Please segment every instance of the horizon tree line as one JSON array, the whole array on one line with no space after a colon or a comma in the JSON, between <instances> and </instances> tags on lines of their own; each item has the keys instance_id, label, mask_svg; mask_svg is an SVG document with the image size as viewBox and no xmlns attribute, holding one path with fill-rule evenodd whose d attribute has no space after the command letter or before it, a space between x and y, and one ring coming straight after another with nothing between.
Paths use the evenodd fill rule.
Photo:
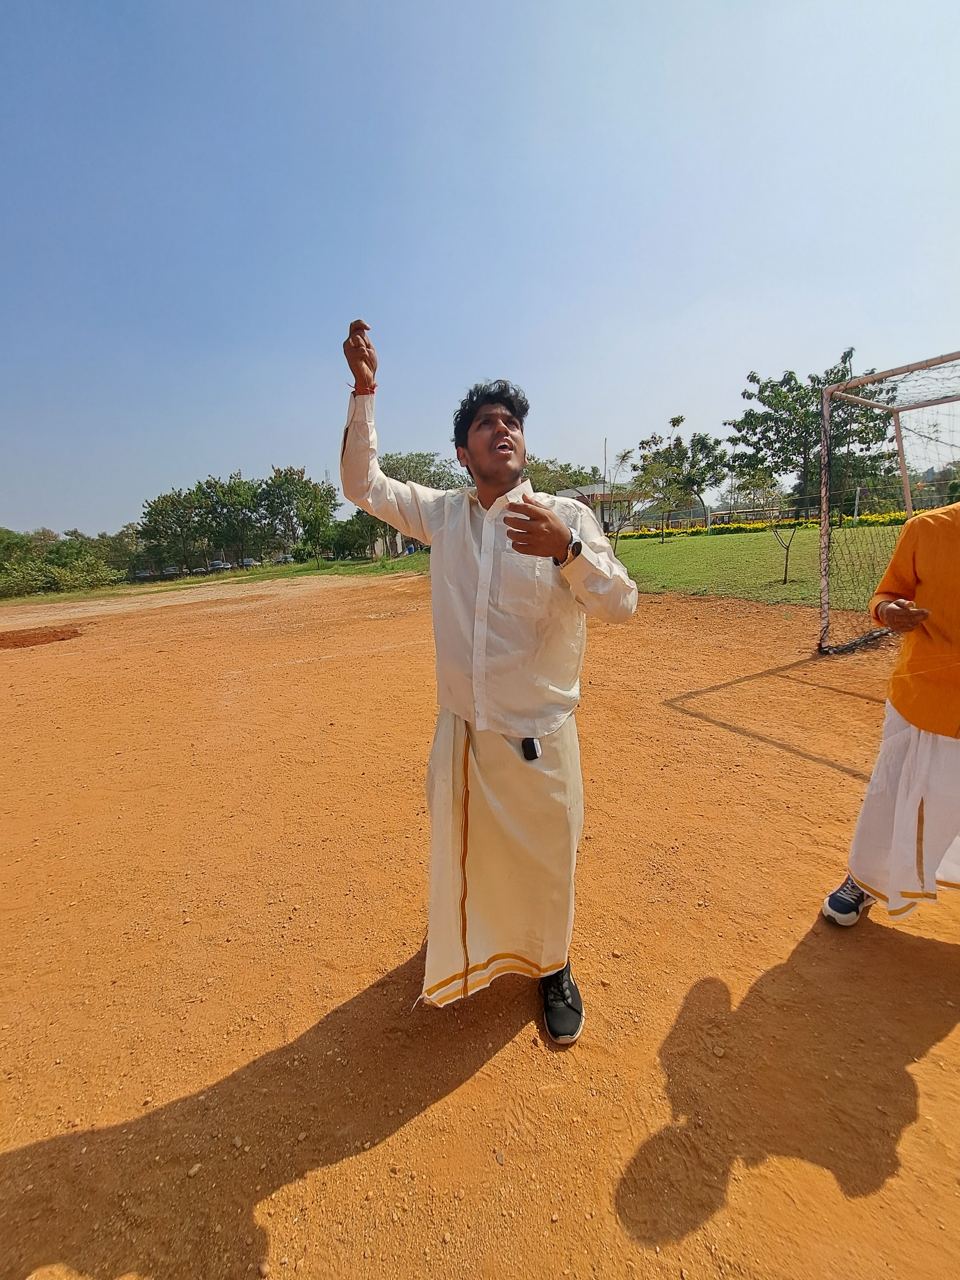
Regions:
<instances>
[{"instance_id":1,"label":"horizon tree line","mask_svg":"<svg viewBox=\"0 0 960 1280\"><path fill-rule=\"evenodd\" d=\"M360 511L338 520L342 500L330 480L316 481L301 467L273 467L266 478L247 478L238 469L225 479L209 476L187 489L175 488L144 501L141 517L112 534L40 528L27 533L0 528L0 596L103 585L144 569L188 571L220 561L238 564L272 555L292 555L296 560L350 559L402 554L403 541L394 529ZM750 371L742 397L750 406L737 418L725 420L726 438L697 430L683 437L684 415L671 417L666 433L654 432L616 455L612 471L528 455L527 474L536 491L551 493L599 485L607 492L599 511L614 539L643 503L664 522L672 511L696 503L707 518L708 494L724 487L728 505L794 504L797 514L820 487L820 398L824 386L852 377L852 347L829 369L800 379L792 370L771 378ZM898 475L886 414L837 401L832 420L831 491L839 497ZM459 487L470 482L460 465L433 452L381 454L382 470L395 478L435 488ZM960 461L945 466L935 482L948 501L960 498Z\"/></svg>"}]
</instances>

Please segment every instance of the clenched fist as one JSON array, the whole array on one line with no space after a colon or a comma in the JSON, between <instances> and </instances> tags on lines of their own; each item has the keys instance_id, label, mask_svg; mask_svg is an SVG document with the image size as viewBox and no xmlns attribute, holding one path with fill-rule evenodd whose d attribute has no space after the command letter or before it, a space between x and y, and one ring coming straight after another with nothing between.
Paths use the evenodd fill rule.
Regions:
<instances>
[{"instance_id":1,"label":"clenched fist","mask_svg":"<svg viewBox=\"0 0 960 1280\"><path fill-rule=\"evenodd\" d=\"M378 363L376 351L366 334L369 332L369 326L363 321L359 319L351 323L348 337L342 346L355 383L355 393L359 395L370 394L374 391L376 384L376 374Z\"/></svg>"}]
</instances>

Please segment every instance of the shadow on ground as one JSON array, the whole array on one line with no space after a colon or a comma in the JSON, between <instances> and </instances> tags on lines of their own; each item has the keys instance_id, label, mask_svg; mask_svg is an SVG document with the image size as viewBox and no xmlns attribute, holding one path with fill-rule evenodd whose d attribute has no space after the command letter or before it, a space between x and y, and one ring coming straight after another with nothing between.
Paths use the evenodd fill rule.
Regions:
<instances>
[{"instance_id":1,"label":"shadow on ground","mask_svg":"<svg viewBox=\"0 0 960 1280\"><path fill-rule=\"evenodd\" d=\"M725 730L750 741L754 741L863 782L869 781L870 775L847 764L809 751L781 739L704 711L691 705L694 700L766 679L778 678L859 700L882 705L885 699L814 679L793 679L793 673L809 671L815 674L822 674L823 657L815 656L731 679L711 686L689 690L664 701L663 705L706 724Z\"/></svg>"},{"instance_id":2,"label":"shadow on ground","mask_svg":"<svg viewBox=\"0 0 960 1280\"><path fill-rule=\"evenodd\" d=\"M905 1128L918 1118L918 1089L907 1069L955 1029L960 1001L960 947L874 924L866 918L851 932L818 921L785 962L760 976L734 1010L727 986L715 977L693 985L659 1054L675 1121L644 1142L631 1161L615 1194L619 1220L634 1239L650 1245L678 1241L704 1224L726 1201L733 1162L757 1165L771 1156L804 1160L831 1172L846 1197L862 1197L878 1191L899 1169L898 1144Z\"/></svg>"},{"instance_id":3,"label":"shadow on ground","mask_svg":"<svg viewBox=\"0 0 960 1280\"><path fill-rule=\"evenodd\" d=\"M325 1165L353 1157L385 1139L469 1079L531 1020L534 1012L530 983L506 979L489 1000L485 993L445 1011L412 1007L419 993L424 961L420 954L335 1010L295 1041L256 1060L200 1093L177 1101L122 1125L61 1136L0 1155L0 1280L23 1280L37 1268L60 1263L100 1280L136 1273L162 1280L243 1275L266 1256L268 1241L253 1217L257 1203L276 1190Z\"/></svg>"}]
</instances>

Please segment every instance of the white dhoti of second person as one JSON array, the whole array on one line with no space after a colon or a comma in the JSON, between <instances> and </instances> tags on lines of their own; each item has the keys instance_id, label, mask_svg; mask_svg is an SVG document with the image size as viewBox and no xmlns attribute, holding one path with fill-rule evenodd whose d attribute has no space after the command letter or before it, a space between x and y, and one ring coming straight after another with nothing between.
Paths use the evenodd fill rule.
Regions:
<instances>
[{"instance_id":1,"label":"white dhoti of second person","mask_svg":"<svg viewBox=\"0 0 960 1280\"><path fill-rule=\"evenodd\" d=\"M849 870L859 887L879 900L891 915L902 916L914 910L922 900L936 900L939 888L960 889L960 740L922 730L909 723L888 701L881 745L852 843Z\"/></svg>"},{"instance_id":2,"label":"white dhoti of second person","mask_svg":"<svg viewBox=\"0 0 960 1280\"><path fill-rule=\"evenodd\" d=\"M440 710L429 764L427 786L431 820L431 851L428 942L422 999L438 1008L484 988L500 975L515 973L537 978L561 969L567 960L573 927L575 864L583 822L583 794L577 729L572 715L555 731L538 739L542 755L530 761L524 757L520 740L476 728L448 710Z\"/></svg>"}]
</instances>

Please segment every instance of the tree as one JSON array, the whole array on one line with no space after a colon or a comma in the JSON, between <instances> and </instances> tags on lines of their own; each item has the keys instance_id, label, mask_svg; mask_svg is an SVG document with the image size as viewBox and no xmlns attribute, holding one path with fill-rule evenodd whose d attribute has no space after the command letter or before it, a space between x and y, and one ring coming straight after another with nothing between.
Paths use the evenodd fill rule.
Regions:
<instances>
[{"instance_id":1,"label":"tree","mask_svg":"<svg viewBox=\"0 0 960 1280\"><path fill-rule=\"evenodd\" d=\"M719 485L727 471L728 461L726 452L721 441L702 432L694 432L686 444L681 467L681 487L699 502L703 511L704 523L707 524L707 510L705 500L706 491Z\"/></svg>"},{"instance_id":2,"label":"tree","mask_svg":"<svg viewBox=\"0 0 960 1280\"><path fill-rule=\"evenodd\" d=\"M129 522L114 534L101 531L90 543L95 554L105 563L116 570L128 571L137 558L142 546L137 522Z\"/></svg>"},{"instance_id":3,"label":"tree","mask_svg":"<svg viewBox=\"0 0 960 1280\"><path fill-rule=\"evenodd\" d=\"M61 540L57 531L44 527L31 531L27 536L29 538L31 554L43 557Z\"/></svg>"},{"instance_id":4,"label":"tree","mask_svg":"<svg viewBox=\"0 0 960 1280\"><path fill-rule=\"evenodd\" d=\"M789 536L785 535L781 528L774 519L771 528L778 543L784 551L784 567L782 585L787 585L790 549L800 523L795 519L789 526Z\"/></svg>"},{"instance_id":5,"label":"tree","mask_svg":"<svg viewBox=\"0 0 960 1280\"><path fill-rule=\"evenodd\" d=\"M443 458L436 452L414 452L410 453L387 453L380 455L379 460L382 471L391 478L408 483L413 482L433 489L461 489L469 483L469 477L458 464Z\"/></svg>"},{"instance_id":6,"label":"tree","mask_svg":"<svg viewBox=\"0 0 960 1280\"><path fill-rule=\"evenodd\" d=\"M90 558L92 554L91 547L93 539L76 529L65 531L64 536L57 535L54 541L38 544L36 552L45 563L62 567L70 567L82 558Z\"/></svg>"},{"instance_id":7,"label":"tree","mask_svg":"<svg viewBox=\"0 0 960 1280\"><path fill-rule=\"evenodd\" d=\"M265 547L280 545L287 551L301 540L300 508L309 511L316 550L330 546L330 535L323 536L340 501L331 483L318 484L307 477L303 468L274 468L266 480L244 478L238 470L225 479L211 475L188 490L175 489L144 501L141 520L125 525L113 535L104 531L92 536L75 527L61 534L49 529L38 529L29 534L0 529L0 572L20 561L34 567L26 577L24 590L63 590L69 581L79 585L113 581L118 575L136 568L160 569L171 564L188 570L215 557L242 562L252 554L262 554ZM437 461L434 455L423 455L435 461L434 477L452 472L452 465Z\"/></svg>"},{"instance_id":8,"label":"tree","mask_svg":"<svg viewBox=\"0 0 960 1280\"><path fill-rule=\"evenodd\" d=\"M303 540L315 557L319 569L321 553L332 548L334 540L333 515L341 504L336 489L330 482L307 482L309 488L298 504L297 517L303 532Z\"/></svg>"},{"instance_id":9,"label":"tree","mask_svg":"<svg viewBox=\"0 0 960 1280\"><path fill-rule=\"evenodd\" d=\"M695 432L687 442L677 434L685 419L683 415L677 415L669 420L670 435L666 437L655 434L639 443L639 462L632 466L639 478L638 487L642 496L653 499L663 509L665 503L672 508L695 498L701 505L705 525L707 521L706 490L720 484L728 468L728 459L721 440L701 432Z\"/></svg>"},{"instance_id":10,"label":"tree","mask_svg":"<svg viewBox=\"0 0 960 1280\"><path fill-rule=\"evenodd\" d=\"M362 541L371 560L376 557L378 542L394 535L395 532L391 526L379 520L364 510L357 510L351 518L357 530L357 535ZM391 546L388 540L385 545Z\"/></svg>"},{"instance_id":11,"label":"tree","mask_svg":"<svg viewBox=\"0 0 960 1280\"><path fill-rule=\"evenodd\" d=\"M333 522L331 533L331 549L336 559L352 559L367 554L369 550L369 528L357 518L365 514L358 511L346 520Z\"/></svg>"},{"instance_id":12,"label":"tree","mask_svg":"<svg viewBox=\"0 0 960 1280\"><path fill-rule=\"evenodd\" d=\"M681 482L682 460L677 448L682 441L667 438L658 434L654 434L639 443L637 450L638 457L631 467L636 478L635 489L638 497L645 499L661 514L661 543L665 538L665 527L668 514L682 502L685 495Z\"/></svg>"},{"instance_id":13,"label":"tree","mask_svg":"<svg viewBox=\"0 0 960 1280\"><path fill-rule=\"evenodd\" d=\"M451 489L461 489L469 483L469 476L458 464L442 458L435 452L412 452L408 453L387 453L380 455L379 460L382 472L392 478L407 483L414 483L425 487L442 490ZM373 536L374 543L381 540L390 553L398 554L402 551L401 536L390 524L376 520L377 529Z\"/></svg>"},{"instance_id":14,"label":"tree","mask_svg":"<svg viewBox=\"0 0 960 1280\"><path fill-rule=\"evenodd\" d=\"M784 496L782 487L768 468L754 468L736 459L728 459L729 485L720 498L731 510L739 506L755 509L765 509L775 504L779 506L780 499Z\"/></svg>"},{"instance_id":15,"label":"tree","mask_svg":"<svg viewBox=\"0 0 960 1280\"><path fill-rule=\"evenodd\" d=\"M142 548L138 522L132 522L125 525L116 533L112 535L103 530L94 537L84 533L77 528L64 531L63 538L74 550L74 555L89 554L111 568L125 572L129 570L136 560Z\"/></svg>"},{"instance_id":16,"label":"tree","mask_svg":"<svg viewBox=\"0 0 960 1280\"><path fill-rule=\"evenodd\" d=\"M201 519L202 497L196 490L185 491L177 489L145 502L138 528L138 535L154 568L160 568L164 563L172 560L182 567L190 568L197 554L197 543L203 532Z\"/></svg>"},{"instance_id":17,"label":"tree","mask_svg":"<svg viewBox=\"0 0 960 1280\"><path fill-rule=\"evenodd\" d=\"M103 534L97 540L77 529L68 530L62 537L52 530L41 529L27 535L0 528L0 597L51 591L60 591L114 584L122 578L124 571L107 563L100 552L99 540L110 536Z\"/></svg>"},{"instance_id":18,"label":"tree","mask_svg":"<svg viewBox=\"0 0 960 1280\"><path fill-rule=\"evenodd\" d=\"M21 559L25 559L30 553L32 544L29 535L6 528L0 528L0 570L9 564Z\"/></svg>"},{"instance_id":19,"label":"tree","mask_svg":"<svg viewBox=\"0 0 960 1280\"><path fill-rule=\"evenodd\" d=\"M413 483L432 489L461 489L469 483L469 476L458 464L443 458L436 452L411 452L407 453L384 453L379 456L379 463L383 473L393 479L406 483ZM355 548L361 536L371 556L376 555L376 544L382 542L389 554L398 554L402 551L401 536L393 526L366 513L356 513L358 518L348 535L339 536L337 546Z\"/></svg>"},{"instance_id":20,"label":"tree","mask_svg":"<svg viewBox=\"0 0 960 1280\"><path fill-rule=\"evenodd\" d=\"M853 348L849 348L836 365L801 381L793 371L784 372L780 378L762 378L753 370L747 376L748 385L741 398L760 407L747 409L739 418L723 423L734 430L730 436L738 463L749 470L767 470L777 478L795 476L794 491L798 508L819 483L822 389L852 377ZM839 491L853 479L890 474L896 456L889 450L878 450L889 434L887 416L865 407L834 400L831 406L831 491Z\"/></svg>"},{"instance_id":21,"label":"tree","mask_svg":"<svg viewBox=\"0 0 960 1280\"><path fill-rule=\"evenodd\" d=\"M223 488L225 502L226 532L231 545L236 548L235 563L241 564L251 551L258 552L262 551L263 533L258 482L254 480L245 480L238 471L231 474Z\"/></svg>"},{"instance_id":22,"label":"tree","mask_svg":"<svg viewBox=\"0 0 960 1280\"><path fill-rule=\"evenodd\" d=\"M336 559L364 557L373 558L376 554L376 544L382 537L383 523L364 510L357 510L348 519L334 522L331 531L331 546Z\"/></svg>"},{"instance_id":23,"label":"tree","mask_svg":"<svg viewBox=\"0 0 960 1280\"><path fill-rule=\"evenodd\" d=\"M555 459L543 459L528 453L526 461L526 475L535 491L554 494L566 489L579 489L587 485L600 483L603 478L599 467L584 468L576 464L560 462Z\"/></svg>"},{"instance_id":24,"label":"tree","mask_svg":"<svg viewBox=\"0 0 960 1280\"><path fill-rule=\"evenodd\" d=\"M311 500L313 482L306 477L305 469L292 467L279 468L274 466L269 477L260 483L258 496L261 522L265 539L274 547L288 553L301 538L302 528L299 514L302 504Z\"/></svg>"},{"instance_id":25,"label":"tree","mask_svg":"<svg viewBox=\"0 0 960 1280\"><path fill-rule=\"evenodd\" d=\"M922 476L911 477L911 488L915 496L915 505L923 507L938 506L960 500L960 461L927 469ZM939 426L935 423L924 428L932 439L939 439Z\"/></svg>"},{"instance_id":26,"label":"tree","mask_svg":"<svg viewBox=\"0 0 960 1280\"><path fill-rule=\"evenodd\" d=\"M219 553L219 559L232 558L240 564L262 540L258 482L245 479L239 471L230 474L226 481L212 475L197 485L194 492L197 496L201 511L201 523L208 540Z\"/></svg>"},{"instance_id":27,"label":"tree","mask_svg":"<svg viewBox=\"0 0 960 1280\"><path fill-rule=\"evenodd\" d=\"M614 467L608 484L605 476L604 481L605 496L601 499L600 516L601 524L606 531L610 531L604 519L604 508L608 495L610 504L610 522L613 532L613 548L616 555L620 533L635 511L634 494L626 492L627 486L620 483L620 476L632 461L634 456L634 449L626 448L615 454ZM618 495L620 499L620 511L618 516L616 506Z\"/></svg>"}]
</instances>

